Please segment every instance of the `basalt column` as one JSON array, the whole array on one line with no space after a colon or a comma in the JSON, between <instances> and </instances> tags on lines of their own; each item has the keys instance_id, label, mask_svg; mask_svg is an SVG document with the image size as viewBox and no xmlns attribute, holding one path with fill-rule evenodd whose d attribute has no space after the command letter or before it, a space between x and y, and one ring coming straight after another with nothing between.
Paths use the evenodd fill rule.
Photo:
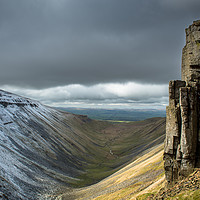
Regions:
<instances>
[{"instance_id":1,"label":"basalt column","mask_svg":"<svg viewBox=\"0 0 200 200\"><path fill-rule=\"evenodd\" d=\"M167 115L166 118L166 135L164 153L165 166L165 170L166 178L169 184L173 184L177 180L187 176L193 171L195 167L200 167L200 150L199 131L200 133L199 127L200 123L199 118L200 103L199 99L200 95L200 31L200 20L193 22L193 24L186 29L186 44L183 49L182 58L182 80L170 81L169 86L169 105L166 110Z\"/></svg>"}]
</instances>

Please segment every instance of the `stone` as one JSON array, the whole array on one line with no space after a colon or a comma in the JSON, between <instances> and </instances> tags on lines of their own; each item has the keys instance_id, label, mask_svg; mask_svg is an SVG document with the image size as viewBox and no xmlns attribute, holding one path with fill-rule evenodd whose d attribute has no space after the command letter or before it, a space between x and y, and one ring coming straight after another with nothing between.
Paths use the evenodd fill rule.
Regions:
<instances>
[{"instance_id":1,"label":"stone","mask_svg":"<svg viewBox=\"0 0 200 200\"><path fill-rule=\"evenodd\" d=\"M187 176L193 171L195 167L200 167L200 122L199 118L200 104L200 39L200 20L197 20L190 26L185 30L186 34L186 44L182 52L182 59L181 76L182 80L169 81L169 105L166 109L166 137L164 147L164 159L165 163L164 165L165 169L166 179L169 185L174 184L177 180Z\"/></svg>"}]
</instances>

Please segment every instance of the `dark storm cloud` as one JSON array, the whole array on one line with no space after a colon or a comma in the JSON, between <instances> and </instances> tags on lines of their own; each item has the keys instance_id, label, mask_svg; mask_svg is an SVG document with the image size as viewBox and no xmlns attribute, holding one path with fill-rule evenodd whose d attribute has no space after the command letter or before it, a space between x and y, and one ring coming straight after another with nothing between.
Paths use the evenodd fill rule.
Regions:
<instances>
[{"instance_id":1,"label":"dark storm cloud","mask_svg":"<svg viewBox=\"0 0 200 200\"><path fill-rule=\"evenodd\" d=\"M184 29L195 20L199 18L200 0L128 0L124 1L120 0L28 0L0 0L0 84L27 86L41 88L60 85L65 85L74 83L87 84L91 84L105 82L124 82L131 81L151 83L166 83L172 79L178 79L180 75L181 51L184 44Z\"/></svg>"}]
</instances>

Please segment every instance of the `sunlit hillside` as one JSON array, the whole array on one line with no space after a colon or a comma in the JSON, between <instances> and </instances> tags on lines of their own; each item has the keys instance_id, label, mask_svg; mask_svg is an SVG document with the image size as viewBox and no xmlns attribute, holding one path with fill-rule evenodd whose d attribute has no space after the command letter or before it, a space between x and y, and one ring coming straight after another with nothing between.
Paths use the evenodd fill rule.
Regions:
<instances>
[{"instance_id":1,"label":"sunlit hillside","mask_svg":"<svg viewBox=\"0 0 200 200\"><path fill-rule=\"evenodd\" d=\"M146 197L150 192L153 193L158 192L164 185L165 180L163 164L163 145L159 145L145 152L144 151L144 155L112 175L103 180L98 183L91 186L80 189L73 190L65 194L61 195L56 198L66 200L74 199L85 200L93 199L98 200L114 200L131 199L135 199L136 197L141 198Z\"/></svg>"}]
</instances>

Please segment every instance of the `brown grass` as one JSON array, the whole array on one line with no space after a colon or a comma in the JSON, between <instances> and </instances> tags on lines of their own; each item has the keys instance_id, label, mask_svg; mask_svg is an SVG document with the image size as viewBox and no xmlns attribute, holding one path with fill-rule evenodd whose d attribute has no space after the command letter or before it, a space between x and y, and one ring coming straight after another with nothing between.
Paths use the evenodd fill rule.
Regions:
<instances>
[{"instance_id":1,"label":"brown grass","mask_svg":"<svg viewBox=\"0 0 200 200\"><path fill-rule=\"evenodd\" d=\"M139 158L135 161L123 168L114 174L101 181L98 183L91 186L79 189L76 189L63 195L59 197L64 200L75 199L84 200L88 199L105 200L109 200L136 199L136 197L145 193L157 191L164 182L163 163L162 156L163 158L163 145L159 145L159 146L153 149L149 152Z\"/></svg>"}]
</instances>

